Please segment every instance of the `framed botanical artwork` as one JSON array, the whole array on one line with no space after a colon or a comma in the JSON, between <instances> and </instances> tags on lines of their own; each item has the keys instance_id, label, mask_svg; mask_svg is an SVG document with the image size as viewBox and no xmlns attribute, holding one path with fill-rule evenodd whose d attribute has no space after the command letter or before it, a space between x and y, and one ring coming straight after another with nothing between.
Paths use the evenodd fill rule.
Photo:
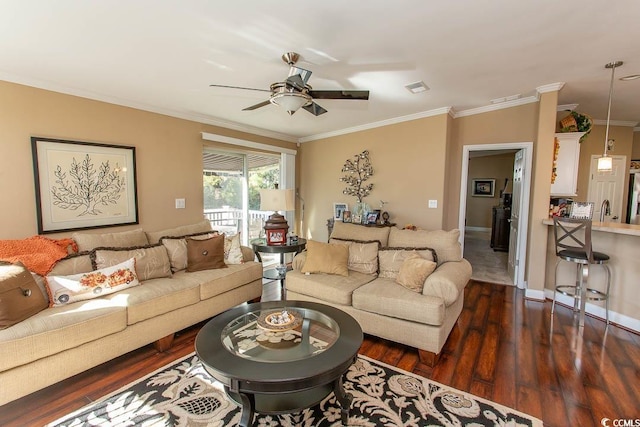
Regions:
<instances>
[{"instance_id":1,"label":"framed botanical artwork","mask_svg":"<svg viewBox=\"0 0 640 427\"><path fill-rule=\"evenodd\" d=\"M495 179L472 179L472 196L479 197L494 197L495 191Z\"/></svg>"},{"instance_id":2,"label":"framed botanical artwork","mask_svg":"<svg viewBox=\"0 0 640 427\"><path fill-rule=\"evenodd\" d=\"M343 220L343 212L348 210L348 205L345 203L333 203L333 209L334 215L333 213L334 220L341 221Z\"/></svg>"},{"instance_id":3,"label":"framed botanical artwork","mask_svg":"<svg viewBox=\"0 0 640 427\"><path fill-rule=\"evenodd\" d=\"M34 171L38 230L39 234L94 228L134 224L138 223L135 157L135 147L103 144L36 137L31 137Z\"/></svg>"}]
</instances>

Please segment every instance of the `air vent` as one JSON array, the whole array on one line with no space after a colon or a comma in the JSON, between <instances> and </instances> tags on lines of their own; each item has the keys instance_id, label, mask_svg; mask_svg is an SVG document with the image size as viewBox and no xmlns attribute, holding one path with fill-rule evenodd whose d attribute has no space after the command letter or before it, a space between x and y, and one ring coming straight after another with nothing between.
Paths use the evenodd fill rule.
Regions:
<instances>
[{"instance_id":1,"label":"air vent","mask_svg":"<svg viewBox=\"0 0 640 427\"><path fill-rule=\"evenodd\" d=\"M412 83L405 86L405 88L411 92L411 93L415 94L427 91L429 90L429 87L422 81L417 81L419 82Z\"/></svg>"}]
</instances>

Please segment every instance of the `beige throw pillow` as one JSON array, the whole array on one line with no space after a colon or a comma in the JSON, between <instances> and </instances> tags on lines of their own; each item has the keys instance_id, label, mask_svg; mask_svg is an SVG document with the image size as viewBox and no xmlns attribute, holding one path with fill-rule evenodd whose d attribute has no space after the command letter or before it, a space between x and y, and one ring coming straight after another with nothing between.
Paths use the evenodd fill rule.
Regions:
<instances>
[{"instance_id":1,"label":"beige throw pillow","mask_svg":"<svg viewBox=\"0 0 640 427\"><path fill-rule=\"evenodd\" d=\"M396 282L408 289L418 293L422 292L425 280L437 268L437 263L435 262L424 259L416 253L413 253L406 258L401 267L397 277Z\"/></svg>"},{"instance_id":2,"label":"beige throw pillow","mask_svg":"<svg viewBox=\"0 0 640 427\"><path fill-rule=\"evenodd\" d=\"M135 267L138 280L143 281L149 280L154 278L171 277L172 273L169 259L166 248L160 244L133 248L96 248L91 254L92 260L96 269L100 269L121 263L131 258L135 258L136 262Z\"/></svg>"},{"instance_id":3,"label":"beige throw pillow","mask_svg":"<svg viewBox=\"0 0 640 427\"><path fill-rule=\"evenodd\" d=\"M301 272L304 273L321 273L334 274L344 276L348 276L348 265L349 251L347 245L342 245L330 244L309 240L306 245L307 252L305 262Z\"/></svg>"},{"instance_id":4,"label":"beige throw pillow","mask_svg":"<svg viewBox=\"0 0 640 427\"><path fill-rule=\"evenodd\" d=\"M378 253L379 261L379 277L383 278L396 279L401 267L406 259L413 254L418 254L424 259L437 262L437 259L434 250L429 248L381 248Z\"/></svg>"},{"instance_id":5,"label":"beige throw pillow","mask_svg":"<svg viewBox=\"0 0 640 427\"><path fill-rule=\"evenodd\" d=\"M379 241L372 241L368 242L331 238L329 242L331 244L338 244L345 245L349 248L348 269L366 274L376 274L378 271L378 251L380 243Z\"/></svg>"}]
</instances>

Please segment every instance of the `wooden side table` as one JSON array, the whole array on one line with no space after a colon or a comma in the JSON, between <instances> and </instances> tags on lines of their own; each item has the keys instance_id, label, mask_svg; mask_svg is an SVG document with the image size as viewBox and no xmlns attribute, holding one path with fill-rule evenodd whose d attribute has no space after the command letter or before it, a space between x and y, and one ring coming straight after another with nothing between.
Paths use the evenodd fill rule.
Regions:
<instances>
[{"instance_id":1,"label":"wooden side table","mask_svg":"<svg viewBox=\"0 0 640 427\"><path fill-rule=\"evenodd\" d=\"M284 245L267 245L265 239L257 239L250 241L255 254L259 262L263 262L260 253L267 253L280 254L280 264L285 265L285 253L293 253L297 254L303 251L306 246L306 239L300 238L299 237L298 242ZM275 268L266 270L263 273L263 278L280 281L282 292L281 291L282 300L286 300L286 285L285 281L286 277L286 273L280 274Z\"/></svg>"}]
</instances>

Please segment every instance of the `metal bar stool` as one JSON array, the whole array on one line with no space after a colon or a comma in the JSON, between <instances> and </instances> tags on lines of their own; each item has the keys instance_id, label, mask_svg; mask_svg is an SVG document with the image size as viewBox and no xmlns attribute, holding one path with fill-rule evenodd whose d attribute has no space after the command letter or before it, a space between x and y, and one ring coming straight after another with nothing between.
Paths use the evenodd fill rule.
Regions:
<instances>
[{"instance_id":1,"label":"metal bar stool","mask_svg":"<svg viewBox=\"0 0 640 427\"><path fill-rule=\"evenodd\" d=\"M558 259L556 263L554 280L555 286L551 314L553 316L556 300L556 292L569 296L574 297L574 311L580 310L580 327L584 326L584 320L586 300L605 301L606 317L606 325L609 326L609 295L611 280L611 272L608 262L610 258L607 254L593 251L591 236L592 223L591 219L585 219L553 217L555 246ZM557 278L558 267L561 261L566 261L576 263L576 285L557 285ZM589 271L589 265L602 265L606 272L606 292L587 287Z\"/></svg>"}]
</instances>

